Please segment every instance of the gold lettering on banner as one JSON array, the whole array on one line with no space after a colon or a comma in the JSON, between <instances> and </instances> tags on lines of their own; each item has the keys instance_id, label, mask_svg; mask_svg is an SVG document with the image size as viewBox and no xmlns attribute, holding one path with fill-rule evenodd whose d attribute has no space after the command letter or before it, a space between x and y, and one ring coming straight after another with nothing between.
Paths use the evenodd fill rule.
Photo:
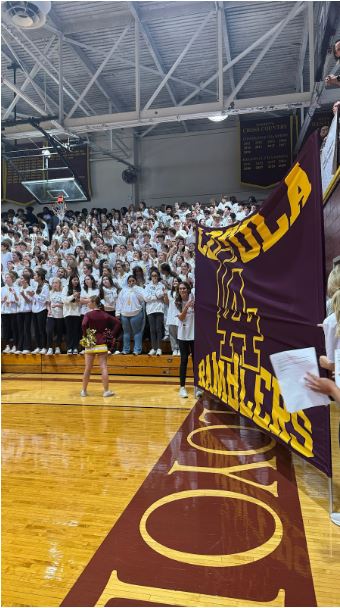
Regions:
<instances>
[{"instance_id":1,"label":"gold lettering on banner","mask_svg":"<svg viewBox=\"0 0 340 608\"><path fill-rule=\"evenodd\" d=\"M244 449L238 450L226 450L228 449L221 450L207 447L197 444L193 441L193 437L211 430L221 429L225 430L230 429L243 429L245 426L237 425L213 425L205 427L201 427L190 432L187 438L189 445L201 451L220 455L237 456L245 456L265 453L271 450L276 444L275 440L269 437L265 438L269 440L269 443L261 448L245 450ZM260 432L258 428L247 427L247 432Z\"/></svg>"},{"instance_id":2,"label":"gold lettering on banner","mask_svg":"<svg viewBox=\"0 0 340 608\"><path fill-rule=\"evenodd\" d=\"M303 410L291 414L291 418L292 424L295 430L302 436L304 440L304 444L301 446L294 435L292 435L291 446L295 449L299 451L305 456L310 457L314 457L313 448L312 427L311 423L309 419ZM304 425L300 424L299 418Z\"/></svg>"},{"instance_id":3,"label":"gold lettering on banner","mask_svg":"<svg viewBox=\"0 0 340 608\"><path fill-rule=\"evenodd\" d=\"M272 494L273 496L278 497L277 480L268 485L256 482L247 478L242 477L236 474L245 471L264 469L268 467L276 470L276 457L271 458L273 459L245 464L240 464L232 466L222 467L202 467L186 465L181 464L176 460L168 473L169 475L176 472L184 472L207 473L220 474L245 483L266 491Z\"/></svg>"},{"instance_id":4,"label":"gold lettering on banner","mask_svg":"<svg viewBox=\"0 0 340 608\"><path fill-rule=\"evenodd\" d=\"M285 591L280 589L277 596L270 601L263 601L259 602L246 599L225 597L221 596L194 593L177 590L146 586L122 582L118 577L118 573L115 569L111 574L107 584L96 604L99 607L104 607L112 598L124 598L130 600L143 601L151 603L157 603L163 605L171 603L172 605L189 607L206 606L223 607L232 605L239 607L246 606L252 608L260 608L263 606L284 607L285 603Z\"/></svg>"},{"instance_id":5,"label":"gold lettering on banner","mask_svg":"<svg viewBox=\"0 0 340 608\"><path fill-rule=\"evenodd\" d=\"M290 225L294 223L300 214L302 209L306 203L312 190L311 184L305 171L300 166L297 162L284 180L287 186L287 193L291 208Z\"/></svg>"},{"instance_id":6,"label":"gold lettering on banner","mask_svg":"<svg viewBox=\"0 0 340 608\"><path fill-rule=\"evenodd\" d=\"M266 222L266 217L259 212L245 219L235 226L221 230L206 232L210 239L204 246L202 242L203 236L203 229L198 227L198 249L205 257L221 262L221 253L229 253L228 262L237 262L236 252L243 263L247 263L269 250L286 234L299 216L302 209L308 200L312 189L307 173L296 163L286 177L285 182L287 186L287 195L290 206L290 215L284 213L276 219L277 228L272 232Z\"/></svg>"},{"instance_id":7,"label":"gold lettering on banner","mask_svg":"<svg viewBox=\"0 0 340 608\"><path fill-rule=\"evenodd\" d=\"M266 557L277 549L282 539L283 533L283 528L281 520L275 511L268 505L259 499L239 493L225 490L209 489L199 489L195 490L187 490L167 495L158 500L149 507L142 516L139 527L142 538L149 547L160 554L169 559L193 565L208 567L223 567L240 566L257 561ZM147 522L149 517L159 508L165 505L181 500L193 498L203 498L210 497L226 499L232 499L251 503L262 508L272 516L275 524L275 528L271 537L261 545L255 547L238 553L214 555L208 554L199 554L176 550L169 547L157 541L151 536L147 530Z\"/></svg>"}]
</instances>

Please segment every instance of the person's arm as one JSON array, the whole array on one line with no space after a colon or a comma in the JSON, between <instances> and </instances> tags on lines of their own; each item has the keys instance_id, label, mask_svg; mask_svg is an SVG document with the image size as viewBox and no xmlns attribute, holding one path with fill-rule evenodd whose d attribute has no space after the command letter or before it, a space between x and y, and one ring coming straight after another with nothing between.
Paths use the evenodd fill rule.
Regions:
<instances>
[{"instance_id":1,"label":"person's arm","mask_svg":"<svg viewBox=\"0 0 340 608\"><path fill-rule=\"evenodd\" d=\"M144 301L148 303L152 302L157 301L157 297L156 294L153 294L149 292L148 288L147 286L144 290ZM137 291L138 300L140 301L139 295Z\"/></svg>"},{"instance_id":2,"label":"person's arm","mask_svg":"<svg viewBox=\"0 0 340 608\"><path fill-rule=\"evenodd\" d=\"M326 76L325 80L325 84L328 85L333 85L340 86L340 74L338 75L330 74Z\"/></svg>"},{"instance_id":3,"label":"person's arm","mask_svg":"<svg viewBox=\"0 0 340 608\"><path fill-rule=\"evenodd\" d=\"M115 317L111 317L110 315L110 319L108 324L109 326L112 330L112 334L113 338L116 338L121 332L121 328L122 328L120 320Z\"/></svg>"},{"instance_id":4,"label":"person's arm","mask_svg":"<svg viewBox=\"0 0 340 608\"><path fill-rule=\"evenodd\" d=\"M179 320L182 321L184 321L187 315L187 313L190 307L192 307L193 309L194 304L193 300L188 300L188 301L184 306L181 313L177 315Z\"/></svg>"},{"instance_id":5,"label":"person's arm","mask_svg":"<svg viewBox=\"0 0 340 608\"><path fill-rule=\"evenodd\" d=\"M335 367L335 364L328 359L327 356L322 355L322 356L319 357L319 365L324 369L326 369L330 371L334 371Z\"/></svg>"},{"instance_id":6,"label":"person's arm","mask_svg":"<svg viewBox=\"0 0 340 608\"><path fill-rule=\"evenodd\" d=\"M122 292L121 290L117 298L116 305L116 317L120 317L121 315L121 305L122 295L121 297Z\"/></svg>"},{"instance_id":7,"label":"person's arm","mask_svg":"<svg viewBox=\"0 0 340 608\"><path fill-rule=\"evenodd\" d=\"M89 297L80 297L79 302L83 305L87 305L89 303L90 299Z\"/></svg>"},{"instance_id":8,"label":"person's arm","mask_svg":"<svg viewBox=\"0 0 340 608\"><path fill-rule=\"evenodd\" d=\"M336 402L340 403L340 389L338 388L333 380L326 378L320 378L312 374L307 372L305 379L306 386L312 390L319 393L331 396Z\"/></svg>"},{"instance_id":9,"label":"person's arm","mask_svg":"<svg viewBox=\"0 0 340 608\"><path fill-rule=\"evenodd\" d=\"M159 300L164 301L165 289L163 284L162 283L158 283L156 291L156 299Z\"/></svg>"},{"instance_id":10,"label":"person's arm","mask_svg":"<svg viewBox=\"0 0 340 608\"><path fill-rule=\"evenodd\" d=\"M32 300L34 293L34 291L29 291L28 290L27 295L23 289L21 292L21 294L22 296L27 303L30 303Z\"/></svg>"},{"instance_id":11,"label":"person's arm","mask_svg":"<svg viewBox=\"0 0 340 608\"><path fill-rule=\"evenodd\" d=\"M85 314L82 323L82 332L84 336L86 334L86 330L89 326L89 321L88 316L89 315Z\"/></svg>"}]
</instances>

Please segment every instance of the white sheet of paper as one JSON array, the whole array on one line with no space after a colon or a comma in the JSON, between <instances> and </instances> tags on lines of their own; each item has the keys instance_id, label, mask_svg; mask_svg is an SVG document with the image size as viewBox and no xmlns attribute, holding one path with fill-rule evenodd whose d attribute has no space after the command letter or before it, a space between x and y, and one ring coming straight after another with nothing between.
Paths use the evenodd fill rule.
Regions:
<instances>
[{"instance_id":1,"label":"white sheet of paper","mask_svg":"<svg viewBox=\"0 0 340 608\"><path fill-rule=\"evenodd\" d=\"M329 404L329 398L322 394L313 391L306 386L304 378L307 372L309 372L319 377L316 352L314 347L285 351L271 355L270 359L274 369L275 374L277 378L287 411L293 413L308 408Z\"/></svg>"},{"instance_id":2,"label":"white sheet of paper","mask_svg":"<svg viewBox=\"0 0 340 608\"><path fill-rule=\"evenodd\" d=\"M336 349L335 352L335 360L334 358L335 366L335 382L338 388L339 387L340 389L340 349Z\"/></svg>"}]
</instances>

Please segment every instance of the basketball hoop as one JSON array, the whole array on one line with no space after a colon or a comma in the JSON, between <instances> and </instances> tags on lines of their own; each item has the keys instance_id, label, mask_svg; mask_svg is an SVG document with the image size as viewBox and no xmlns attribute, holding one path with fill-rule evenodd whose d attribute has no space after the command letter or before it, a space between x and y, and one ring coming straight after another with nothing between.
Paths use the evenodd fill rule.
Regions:
<instances>
[{"instance_id":1,"label":"basketball hoop","mask_svg":"<svg viewBox=\"0 0 340 608\"><path fill-rule=\"evenodd\" d=\"M50 207L52 211L58 218L60 222L62 222L64 218L67 208L66 202L64 201L64 197L60 194L55 202L50 203Z\"/></svg>"}]
</instances>

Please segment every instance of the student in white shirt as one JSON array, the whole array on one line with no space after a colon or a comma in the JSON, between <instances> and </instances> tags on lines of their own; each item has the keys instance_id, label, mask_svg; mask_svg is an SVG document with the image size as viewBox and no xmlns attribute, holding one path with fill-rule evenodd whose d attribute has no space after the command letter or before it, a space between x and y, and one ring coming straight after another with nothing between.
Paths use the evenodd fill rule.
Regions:
<instances>
[{"instance_id":1,"label":"student in white shirt","mask_svg":"<svg viewBox=\"0 0 340 608\"><path fill-rule=\"evenodd\" d=\"M1 289L2 319L2 323L3 341L7 344L3 352L6 353L15 353L16 351L18 341L17 320L17 314L19 302L19 298L18 287L13 283L17 276L16 274L10 272L5 275L5 284ZM9 344L12 339L13 341L12 349Z\"/></svg>"},{"instance_id":2,"label":"student in white shirt","mask_svg":"<svg viewBox=\"0 0 340 608\"><path fill-rule=\"evenodd\" d=\"M81 289L80 301L81 307L81 315L84 315L91 310L90 305L89 307L91 296L99 296L99 289L97 286L95 279L92 275L87 275L84 279L83 285Z\"/></svg>"},{"instance_id":3,"label":"student in white shirt","mask_svg":"<svg viewBox=\"0 0 340 608\"><path fill-rule=\"evenodd\" d=\"M46 327L47 329L47 346L48 348L47 355L53 355L53 338L56 334L56 343L55 354L61 354L61 347L64 330L63 307L63 301L62 284L60 278L54 277L52 280L51 287L49 295L47 323Z\"/></svg>"},{"instance_id":4,"label":"student in white shirt","mask_svg":"<svg viewBox=\"0 0 340 608\"><path fill-rule=\"evenodd\" d=\"M8 261L12 261L12 257L11 248L10 242L8 240L1 242L1 261L4 273L8 271L8 266L7 268Z\"/></svg>"},{"instance_id":5,"label":"student in white shirt","mask_svg":"<svg viewBox=\"0 0 340 608\"><path fill-rule=\"evenodd\" d=\"M47 341L46 328L47 308L47 304L49 297L49 287L45 280L46 273L42 268L38 268L34 275L34 280L37 284L35 290L32 301L32 316L35 339L37 347L33 352L33 354L46 354L46 345Z\"/></svg>"},{"instance_id":6,"label":"student in white shirt","mask_svg":"<svg viewBox=\"0 0 340 608\"><path fill-rule=\"evenodd\" d=\"M130 340L132 335L134 339L134 347L133 354L138 355L142 353L142 341L145 322L144 311L144 290L136 285L136 280L133 275L129 275L127 281L127 287L123 287L119 294L116 305L116 316L121 318L123 329L123 349L122 354L130 354Z\"/></svg>"},{"instance_id":7,"label":"student in white shirt","mask_svg":"<svg viewBox=\"0 0 340 608\"><path fill-rule=\"evenodd\" d=\"M116 304L118 295L118 291L115 285L111 276L103 276L99 290L99 294L102 303L104 307L104 311L114 316L116 308Z\"/></svg>"},{"instance_id":8,"label":"student in white shirt","mask_svg":"<svg viewBox=\"0 0 340 608\"><path fill-rule=\"evenodd\" d=\"M165 301L168 306L167 316L166 320L166 324L168 328L172 352L173 356L179 356L180 354L178 339L178 326L179 322L178 317L178 310L175 303L175 300L178 295L179 280L177 277L173 277L172 289L168 290L165 296Z\"/></svg>"},{"instance_id":9,"label":"student in white shirt","mask_svg":"<svg viewBox=\"0 0 340 608\"><path fill-rule=\"evenodd\" d=\"M81 291L79 277L75 274L69 278L68 286L63 289L63 311L66 333L67 354L71 355L74 354L78 354L78 350L81 328L81 322L80 315L81 311L80 296Z\"/></svg>"},{"instance_id":10,"label":"student in white shirt","mask_svg":"<svg viewBox=\"0 0 340 608\"><path fill-rule=\"evenodd\" d=\"M149 321L151 342L151 348L149 355L156 355L158 356L162 354L161 345L161 341L163 337L164 329L164 304L165 288L161 280L159 270L153 269L150 276L151 281L146 286L144 290L144 297L146 304L146 313Z\"/></svg>"},{"instance_id":11,"label":"student in white shirt","mask_svg":"<svg viewBox=\"0 0 340 608\"><path fill-rule=\"evenodd\" d=\"M17 315L18 337L18 352L22 352L22 354L29 354L31 350L31 333L32 311L32 301L34 293L34 284L31 284L30 276L25 273L19 280L19 297L20 295L19 306Z\"/></svg>"},{"instance_id":12,"label":"student in white shirt","mask_svg":"<svg viewBox=\"0 0 340 608\"><path fill-rule=\"evenodd\" d=\"M189 396L185 387L187 367L189 355L190 353L194 364L194 299L191 294L191 286L185 282L180 282L178 290L179 294L176 300L176 304L178 311L178 318L179 322L178 327L178 339L181 359L180 364L180 389L179 393L181 397L186 398ZM195 397L201 396L202 392L201 390L195 388Z\"/></svg>"}]
</instances>

